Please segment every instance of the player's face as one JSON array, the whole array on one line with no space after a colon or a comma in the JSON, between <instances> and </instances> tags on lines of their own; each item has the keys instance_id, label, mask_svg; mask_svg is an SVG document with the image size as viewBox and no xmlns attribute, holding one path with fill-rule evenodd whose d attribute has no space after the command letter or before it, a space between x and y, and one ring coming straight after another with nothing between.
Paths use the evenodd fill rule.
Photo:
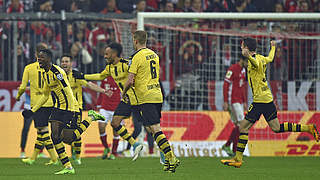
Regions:
<instances>
[{"instance_id":1,"label":"player's face","mask_svg":"<svg viewBox=\"0 0 320 180\"><path fill-rule=\"evenodd\" d=\"M104 57L107 63L108 64L112 64L114 62L113 53L112 49L109 47L108 46L105 50L105 54Z\"/></svg>"},{"instance_id":2,"label":"player's face","mask_svg":"<svg viewBox=\"0 0 320 180\"><path fill-rule=\"evenodd\" d=\"M72 65L70 57L63 57L61 60L61 68L65 70L64 71L68 73L71 69Z\"/></svg>"},{"instance_id":3,"label":"player's face","mask_svg":"<svg viewBox=\"0 0 320 180\"><path fill-rule=\"evenodd\" d=\"M50 60L46 55L45 53L41 52L40 51L38 58L38 63L39 61L40 68L44 68L48 66L50 64Z\"/></svg>"},{"instance_id":4,"label":"player's face","mask_svg":"<svg viewBox=\"0 0 320 180\"><path fill-rule=\"evenodd\" d=\"M133 46L136 51L137 49L137 42L133 37Z\"/></svg>"}]
</instances>

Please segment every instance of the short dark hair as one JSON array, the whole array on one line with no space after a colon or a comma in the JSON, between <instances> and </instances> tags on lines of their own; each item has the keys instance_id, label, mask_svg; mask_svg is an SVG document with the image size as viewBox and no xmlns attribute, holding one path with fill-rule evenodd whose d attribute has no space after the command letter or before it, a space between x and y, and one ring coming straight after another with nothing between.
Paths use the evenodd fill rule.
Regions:
<instances>
[{"instance_id":1,"label":"short dark hair","mask_svg":"<svg viewBox=\"0 0 320 180\"><path fill-rule=\"evenodd\" d=\"M245 38L244 40L243 38L244 45L248 47L249 51L256 51L256 48L257 44L255 39L251 38Z\"/></svg>"},{"instance_id":2,"label":"short dark hair","mask_svg":"<svg viewBox=\"0 0 320 180\"><path fill-rule=\"evenodd\" d=\"M135 40L137 40L139 43L140 44L142 45L146 43L147 39L147 32L142 30L139 30L135 31L133 35Z\"/></svg>"},{"instance_id":3,"label":"short dark hair","mask_svg":"<svg viewBox=\"0 0 320 180\"><path fill-rule=\"evenodd\" d=\"M110 44L106 47L108 47L117 52L117 56L120 57L122 52L122 48L123 49L121 44L119 43L114 42Z\"/></svg>"},{"instance_id":4,"label":"short dark hair","mask_svg":"<svg viewBox=\"0 0 320 180\"><path fill-rule=\"evenodd\" d=\"M46 49L47 49L47 45L44 43L41 42L37 44L35 49L35 53L38 54L39 54L40 51Z\"/></svg>"},{"instance_id":5,"label":"short dark hair","mask_svg":"<svg viewBox=\"0 0 320 180\"><path fill-rule=\"evenodd\" d=\"M62 57L66 57L70 58L70 61L73 61L73 57L69 54L64 54L61 56L61 60L64 58Z\"/></svg>"},{"instance_id":6,"label":"short dark hair","mask_svg":"<svg viewBox=\"0 0 320 180\"><path fill-rule=\"evenodd\" d=\"M44 50L40 50L39 54L40 53L42 52L42 53L46 54L46 56L50 58L51 61L53 58L53 52L52 54L51 50L47 49L42 49Z\"/></svg>"}]
</instances>

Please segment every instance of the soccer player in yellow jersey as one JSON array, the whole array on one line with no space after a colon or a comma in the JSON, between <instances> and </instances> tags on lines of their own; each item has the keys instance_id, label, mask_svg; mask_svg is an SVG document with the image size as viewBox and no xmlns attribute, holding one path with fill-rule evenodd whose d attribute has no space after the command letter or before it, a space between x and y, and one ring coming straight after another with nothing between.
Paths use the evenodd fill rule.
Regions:
<instances>
[{"instance_id":1,"label":"soccer player in yellow jersey","mask_svg":"<svg viewBox=\"0 0 320 180\"><path fill-rule=\"evenodd\" d=\"M89 126L91 122L100 119L104 119L104 117L98 114L93 111L89 111L89 116L84 120L80 124L72 133L72 137L65 136L63 132L66 128L71 126L72 122L76 121L75 113L79 111L79 107L78 103L73 95L71 87L66 74L63 69L57 66L52 64L52 53L49 49L45 49L40 51L38 59L39 64L45 71L42 75L44 82L43 95L38 101L32 108L31 110L24 110L22 114L26 118L34 116L34 115L39 109L48 99L50 95L50 91L55 103L53 109L49 118L49 122L51 123L51 137L55 148L60 160L64 167L64 169L54 174L74 174L75 172L74 168L73 168L65 151L65 147L62 141L71 144L73 140L79 139L81 135Z\"/></svg>"},{"instance_id":2,"label":"soccer player in yellow jersey","mask_svg":"<svg viewBox=\"0 0 320 180\"><path fill-rule=\"evenodd\" d=\"M136 51L132 56L129 65L129 72L128 79L124 86L122 94L122 98L125 98L129 90L133 87L135 88L137 98L138 102L138 109L142 115L143 125L146 127L147 131L152 133L160 149L164 153L165 159L164 170L170 172L175 172L176 168L180 162L175 156L165 135L162 131L160 126L161 110L163 101L163 97L160 85L159 78L159 72L160 68L159 63L159 58L157 54L153 51L146 47L147 37L147 33L144 31L136 31L133 35L133 44Z\"/></svg>"},{"instance_id":3,"label":"soccer player in yellow jersey","mask_svg":"<svg viewBox=\"0 0 320 180\"><path fill-rule=\"evenodd\" d=\"M251 88L253 97L253 102L250 106L244 120L240 122L240 128L239 126L240 133L237 148L236 154L234 158L229 160L221 160L221 164L222 163L229 166L233 166L239 168L242 164L243 153L245 149L246 145L248 141L248 134L249 130L260 117L262 113L270 127L275 133L292 132L308 132L313 135L316 141L319 141L319 134L317 130L315 125L310 125L298 124L286 122L280 124L277 115L277 111L275 105L273 101L273 97L271 91L268 86L266 78L266 65L271 62L272 62L275 54L275 50L276 42L271 40L271 49L267 58L261 55L256 53L256 40L251 38L247 38L243 40L241 45L242 53L248 60L248 67L247 71L249 84Z\"/></svg>"},{"instance_id":4,"label":"soccer player in yellow jersey","mask_svg":"<svg viewBox=\"0 0 320 180\"><path fill-rule=\"evenodd\" d=\"M70 128L75 128L80 125L82 118L83 101L82 94L82 88L83 86L100 93L106 93L106 90L101 88L97 85L91 82L87 82L86 80L82 80L76 79L72 76L72 56L66 54L61 57L61 67L66 73L74 96L79 104L79 113L76 126ZM82 143L81 138L75 140L72 144L72 148L75 153L75 163L79 165L81 164L80 153L81 155L81 147Z\"/></svg>"},{"instance_id":5,"label":"soccer player in yellow jersey","mask_svg":"<svg viewBox=\"0 0 320 180\"><path fill-rule=\"evenodd\" d=\"M30 158L22 159L22 163L23 162L30 165L34 163L36 159L38 154L44 145L48 151L51 159L46 165L58 164L58 162L49 133L48 124L49 117L51 113L53 105L53 103L51 96L41 107L35 114L35 116L33 116L35 128L37 129L37 138L35 142L34 152ZM16 98L19 101L21 96L25 91L29 81L30 83L31 108L35 106L38 99L42 96L43 92L43 88L44 84L42 76L44 70L40 68L39 64L36 60L36 62L30 64L26 66L23 73L22 82L19 88ZM39 55L40 50L46 49L47 45L43 43L39 43L36 47L36 51L35 53L36 59Z\"/></svg>"},{"instance_id":6,"label":"soccer player in yellow jersey","mask_svg":"<svg viewBox=\"0 0 320 180\"><path fill-rule=\"evenodd\" d=\"M126 83L128 76L128 61L124 60L120 56L122 52L122 48L121 44L117 43L112 43L106 47L105 52L105 58L107 62L107 66L101 73L93 74L84 74L74 71L73 76L78 79L95 80L102 80L109 76L113 78L119 87L122 92L125 83ZM137 159L141 150L144 149L142 145L135 141L135 139L130 135L125 127L121 125L122 120L131 116L132 112L133 113L139 114L133 106L138 104L138 100L134 88L128 89L126 99L121 101L117 107L114 113L112 118L111 125L116 133L118 134L132 145L134 149L133 161Z\"/></svg>"}]
</instances>

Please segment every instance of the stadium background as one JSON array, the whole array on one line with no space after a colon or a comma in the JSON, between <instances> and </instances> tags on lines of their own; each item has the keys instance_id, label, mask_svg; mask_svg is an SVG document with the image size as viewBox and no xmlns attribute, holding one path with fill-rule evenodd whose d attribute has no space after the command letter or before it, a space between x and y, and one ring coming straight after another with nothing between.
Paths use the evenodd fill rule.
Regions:
<instances>
[{"instance_id":1,"label":"stadium background","mask_svg":"<svg viewBox=\"0 0 320 180\"><path fill-rule=\"evenodd\" d=\"M274 62L269 65L267 75L279 113L279 120L300 123L315 123L320 128L320 107L320 62L319 35L320 25L318 19L310 20L230 20L196 19L189 20L181 19L151 19L145 22L145 28L149 35L148 46L159 54L161 61L161 80L164 86L166 96L162 124L177 156L225 156L220 148L229 135L232 125L228 113L222 111L223 97L222 88L225 71L229 65L237 61L240 50L240 41L243 36L251 36L258 40L258 52L267 55L271 38L278 42ZM0 157L18 157L20 136L23 122L20 112L23 108L24 101L16 102L15 97L24 66L33 61L35 43L46 42L54 52L55 63L59 63L59 57L64 53L69 52L76 58L75 66L85 73L98 73L104 68L103 48L106 44L115 41L121 42L124 47L123 57L129 57L133 52L130 33L136 29L136 15L140 6L137 0L136 9L130 9L132 2L117 1L116 9L112 8L114 4L106 5L104 1L95 0L88 4L89 1L38 1L32 6L25 1L16 9L11 6L9 1L0 1L1 14L0 33L0 108L1 125L0 134L0 147L8 147L0 149ZM179 1L168 2L155 0L147 2L144 11L179 12L244 12L319 12L320 2L315 0L306 1L296 0L270 1L266 4L256 0L223 1L195 0L189 8ZM251 130L247 155L256 156L318 156L320 151L320 144L314 142L312 137L306 133L296 134L292 133L278 134L273 133L262 118ZM99 155L104 150L100 145L96 123L84 135L83 156L90 157ZM95 109L97 94L84 88L85 110ZM36 131L31 127L28 138L27 155L31 153ZM132 131L131 121L127 120L127 128ZM248 89L248 104L251 100L250 87ZM108 129L110 135L112 130Z\"/></svg>"}]
</instances>

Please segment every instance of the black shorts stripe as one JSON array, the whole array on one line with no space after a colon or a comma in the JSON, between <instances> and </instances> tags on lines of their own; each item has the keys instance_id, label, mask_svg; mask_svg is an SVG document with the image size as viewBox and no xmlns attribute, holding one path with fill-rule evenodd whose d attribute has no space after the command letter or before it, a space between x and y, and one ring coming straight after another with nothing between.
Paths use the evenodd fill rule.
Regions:
<instances>
[{"instance_id":1,"label":"black shorts stripe","mask_svg":"<svg viewBox=\"0 0 320 180\"><path fill-rule=\"evenodd\" d=\"M61 91L64 97L66 104L66 109L64 110L68 110L68 99L66 95L66 94L62 88Z\"/></svg>"},{"instance_id":2,"label":"black shorts stripe","mask_svg":"<svg viewBox=\"0 0 320 180\"><path fill-rule=\"evenodd\" d=\"M245 148L243 148L237 147L237 151L242 152L244 152Z\"/></svg>"},{"instance_id":3,"label":"black shorts stripe","mask_svg":"<svg viewBox=\"0 0 320 180\"><path fill-rule=\"evenodd\" d=\"M158 144L158 146L160 146L167 142L167 139L165 138L163 139L161 139Z\"/></svg>"},{"instance_id":4,"label":"black shorts stripe","mask_svg":"<svg viewBox=\"0 0 320 180\"><path fill-rule=\"evenodd\" d=\"M127 130L125 129L122 133L118 134L122 137L126 134L127 134Z\"/></svg>"}]
</instances>

